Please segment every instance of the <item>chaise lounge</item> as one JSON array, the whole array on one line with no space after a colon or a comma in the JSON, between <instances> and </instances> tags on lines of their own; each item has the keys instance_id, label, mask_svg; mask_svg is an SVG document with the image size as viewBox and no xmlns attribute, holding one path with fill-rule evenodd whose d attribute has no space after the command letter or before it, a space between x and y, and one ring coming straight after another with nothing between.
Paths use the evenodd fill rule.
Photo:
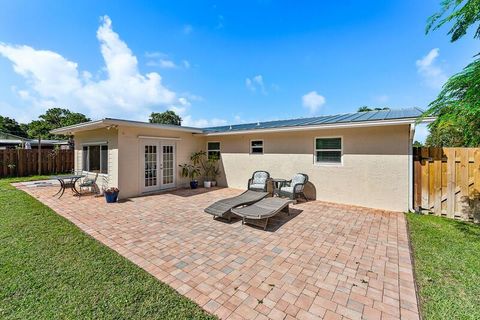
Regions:
<instances>
[{"instance_id":1,"label":"chaise lounge","mask_svg":"<svg viewBox=\"0 0 480 320\"><path fill-rule=\"evenodd\" d=\"M243 193L237 196L225 199L220 200L214 203L208 207L204 209L204 212L213 215L213 218L222 218L227 219L230 223L232 216L232 209L236 207L241 206L249 205L253 203L257 202L265 198L269 193L250 190L248 190Z\"/></svg>"},{"instance_id":2,"label":"chaise lounge","mask_svg":"<svg viewBox=\"0 0 480 320\"><path fill-rule=\"evenodd\" d=\"M239 208L234 208L230 211L236 215L242 217L242 224L248 223L260 226L262 226L265 231L268 224L269 218L273 217L282 211L289 213L289 204L293 203L293 200L279 198L276 197L266 198L259 201L248 206L243 207ZM260 220L265 220L265 223L262 225L256 222Z\"/></svg>"}]
</instances>

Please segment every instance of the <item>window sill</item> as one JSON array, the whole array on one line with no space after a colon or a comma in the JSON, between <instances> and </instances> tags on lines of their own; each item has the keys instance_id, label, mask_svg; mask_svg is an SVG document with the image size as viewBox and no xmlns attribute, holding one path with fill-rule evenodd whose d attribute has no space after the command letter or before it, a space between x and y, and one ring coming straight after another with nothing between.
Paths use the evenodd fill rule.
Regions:
<instances>
[{"instance_id":1,"label":"window sill","mask_svg":"<svg viewBox=\"0 0 480 320\"><path fill-rule=\"evenodd\" d=\"M330 163L324 162L326 163L314 163L314 166L319 167L342 167L344 166L343 163Z\"/></svg>"}]
</instances>

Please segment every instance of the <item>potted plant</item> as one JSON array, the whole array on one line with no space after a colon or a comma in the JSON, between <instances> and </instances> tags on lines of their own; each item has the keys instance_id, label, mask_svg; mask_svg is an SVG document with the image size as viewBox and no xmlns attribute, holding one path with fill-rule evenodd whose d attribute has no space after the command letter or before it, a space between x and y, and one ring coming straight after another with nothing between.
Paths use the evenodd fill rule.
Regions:
<instances>
[{"instance_id":1,"label":"potted plant","mask_svg":"<svg viewBox=\"0 0 480 320\"><path fill-rule=\"evenodd\" d=\"M216 186L217 182L216 179L220 174L220 170L218 164L219 157L215 156L212 155L207 161L207 170L208 174L207 175L212 187Z\"/></svg>"},{"instance_id":2,"label":"potted plant","mask_svg":"<svg viewBox=\"0 0 480 320\"><path fill-rule=\"evenodd\" d=\"M107 203L113 203L117 202L118 199L119 189L115 187L111 187L105 190L104 191L104 195Z\"/></svg>"},{"instance_id":3,"label":"potted plant","mask_svg":"<svg viewBox=\"0 0 480 320\"><path fill-rule=\"evenodd\" d=\"M190 178L190 185L191 189L196 189L198 186L198 180L195 179L200 175L200 168L194 165L190 164L181 164L183 165L179 165L181 171L180 172L182 177L186 178Z\"/></svg>"},{"instance_id":4,"label":"potted plant","mask_svg":"<svg viewBox=\"0 0 480 320\"><path fill-rule=\"evenodd\" d=\"M203 172L204 178L204 187L206 188L210 188L211 186L211 180L209 180L210 175L211 167L207 158L207 155L205 151L198 151L200 152L196 152L191 155L191 160L194 166L200 166Z\"/></svg>"}]
</instances>

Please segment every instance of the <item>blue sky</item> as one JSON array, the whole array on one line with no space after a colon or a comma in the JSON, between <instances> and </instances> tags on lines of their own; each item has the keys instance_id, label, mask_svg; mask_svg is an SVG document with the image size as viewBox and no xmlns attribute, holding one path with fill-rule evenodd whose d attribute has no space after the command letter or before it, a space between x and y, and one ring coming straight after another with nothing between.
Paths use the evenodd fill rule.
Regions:
<instances>
[{"instance_id":1,"label":"blue sky","mask_svg":"<svg viewBox=\"0 0 480 320\"><path fill-rule=\"evenodd\" d=\"M197 1L133 1L129 3L114 1L83 1L76 3L53 1L20 1L0 1L0 113L24 121L33 119L49 107L62 106L85 113L92 118L111 117L146 120L150 112L172 109L180 113L187 125L202 126L351 112L363 105L398 108L415 106L425 108L437 94L444 81L467 64L480 49L478 42L467 37L453 44L449 42L445 28L426 36L424 32L427 18L438 10L440 0L368 1L305 1L299 2L266 0L233 2Z\"/></svg>"}]
</instances>

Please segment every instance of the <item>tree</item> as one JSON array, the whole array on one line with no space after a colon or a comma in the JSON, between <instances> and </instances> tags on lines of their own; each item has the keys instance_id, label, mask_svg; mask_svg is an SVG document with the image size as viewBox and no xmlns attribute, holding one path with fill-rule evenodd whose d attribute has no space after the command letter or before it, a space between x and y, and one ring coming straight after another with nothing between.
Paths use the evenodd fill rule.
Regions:
<instances>
[{"instance_id":1,"label":"tree","mask_svg":"<svg viewBox=\"0 0 480 320\"><path fill-rule=\"evenodd\" d=\"M51 108L46 111L45 114L40 115L38 120L32 121L28 126L28 135L32 138L39 138L45 139L56 138L58 137L50 133L51 130L62 127L76 124L91 121L84 114L73 112L67 109L57 108Z\"/></svg>"},{"instance_id":2,"label":"tree","mask_svg":"<svg viewBox=\"0 0 480 320\"><path fill-rule=\"evenodd\" d=\"M149 122L152 123L164 124L175 125L180 126L182 121L181 117L174 112L175 111L168 110L167 111L160 113L152 112L150 116Z\"/></svg>"},{"instance_id":3,"label":"tree","mask_svg":"<svg viewBox=\"0 0 480 320\"><path fill-rule=\"evenodd\" d=\"M416 140L415 141L413 144L413 147L423 147L423 144L420 142Z\"/></svg>"},{"instance_id":4,"label":"tree","mask_svg":"<svg viewBox=\"0 0 480 320\"><path fill-rule=\"evenodd\" d=\"M22 137L27 137L27 133L24 126L20 124L15 120L8 117L6 117L0 116L0 132L8 133Z\"/></svg>"},{"instance_id":5,"label":"tree","mask_svg":"<svg viewBox=\"0 0 480 320\"><path fill-rule=\"evenodd\" d=\"M388 107L384 107L382 108L378 107L372 108L368 106L363 106L359 108L358 108L357 112L363 112L372 111L376 110L374 111L386 110L390 110L390 108Z\"/></svg>"},{"instance_id":6,"label":"tree","mask_svg":"<svg viewBox=\"0 0 480 320\"><path fill-rule=\"evenodd\" d=\"M480 59L477 54L477 58L460 72L449 79L443 87L437 98L429 106L424 116L436 116L437 118L429 127L432 135L445 134L446 138L435 136L426 141L436 144L440 143L444 146L457 146L459 142L463 146L480 146ZM470 0L466 1L456 0L444 0L440 11L429 18L426 31L428 33L441 27L445 24L452 22L452 26L448 33L451 37L451 42L455 42L466 34L469 27L480 21L480 0ZM480 38L480 24L477 28L473 38Z\"/></svg>"}]
</instances>

